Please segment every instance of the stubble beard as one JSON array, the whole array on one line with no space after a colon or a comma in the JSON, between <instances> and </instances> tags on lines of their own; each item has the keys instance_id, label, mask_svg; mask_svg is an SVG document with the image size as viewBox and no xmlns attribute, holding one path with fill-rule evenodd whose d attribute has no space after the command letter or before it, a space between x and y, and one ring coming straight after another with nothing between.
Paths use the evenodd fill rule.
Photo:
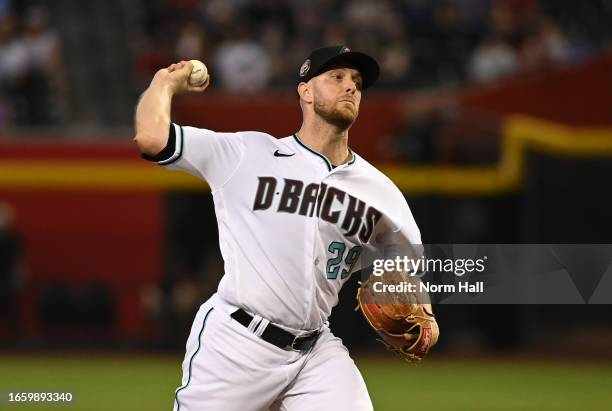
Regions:
<instances>
[{"instance_id":1,"label":"stubble beard","mask_svg":"<svg viewBox=\"0 0 612 411\"><path fill-rule=\"evenodd\" d=\"M348 110L344 110L338 109L336 105L331 108L327 108L323 105L319 103L315 102L314 105L314 112L328 123L342 130L349 129L356 119L358 112L352 112Z\"/></svg>"}]
</instances>

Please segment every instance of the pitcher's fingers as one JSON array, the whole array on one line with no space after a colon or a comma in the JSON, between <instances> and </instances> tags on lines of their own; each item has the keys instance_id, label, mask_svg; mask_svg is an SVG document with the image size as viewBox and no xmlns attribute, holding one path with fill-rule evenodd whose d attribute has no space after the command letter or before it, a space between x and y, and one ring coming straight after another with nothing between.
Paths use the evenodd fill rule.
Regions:
<instances>
[{"instance_id":1,"label":"pitcher's fingers","mask_svg":"<svg viewBox=\"0 0 612 411\"><path fill-rule=\"evenodd\" d=\"M210 74L207 78L207 79L202 85L198 86L189 86L189 91L196 92L202 92L209 86L210 82Z\"/></svg>"},{"instance_id":2,"label":"pitcher's fingers","mask_svg":"<svg viewBox=\"0 0 612 411\"><path fill-rule=\"evenodd\" d=\"M208 75L204 83L200 86L198 86L202 88L205 89L209 86L210 82L210 75Z\"/></svg>"}]
</instances>

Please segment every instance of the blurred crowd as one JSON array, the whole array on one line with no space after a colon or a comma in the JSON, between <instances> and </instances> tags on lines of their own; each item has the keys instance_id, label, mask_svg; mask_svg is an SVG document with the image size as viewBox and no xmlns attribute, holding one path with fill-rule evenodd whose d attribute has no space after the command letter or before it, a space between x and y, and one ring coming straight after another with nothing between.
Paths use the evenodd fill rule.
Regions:
<instances>
[{"instance_id":1,"label":"blurred crowd","mask_svg":"<svg viewBox=\"0 0 612 411\"><path fill-rule=\"evenodd\" d=\"M581 2L562 2L551 0L155 0L116 0L96 4L91 12L86 6L72 7L69 2L45 2L34 0L0 0L0 125L33 126L71 123L71 111L86 107L99 112L116 107L124 113L123 101L143 90L156 70L178 60L201 59L210 66L215 89L226 92L249 93L275 89L287 91L308 51L322 45L341 44L373 54L381 64L382 75L377 89L416 89L491 82L511 76L575 63L608 49L612 41L612 2L604 0ZM105 116L100 122L109 123L127 121L127 116ZM100 13L108 17L83 24L82 18ZM88 77L73 66L77 64L97 72ZM114 88L120 91L108 95L101 92ZM77 35L84 38L81 43L73 39ZM124 77L126 66L132 74ZM104 24L101 31L95 24ZM119 92L130 88L128 94Z\"/></svg>"},{"instance_id":2,"label":"blurred crowd","mask_svg":"<svg viewBox=\"0 0 612 411\"><path fill-rule=\"evenodd\" d=\"M148 81L156 69L176 60L200 59L211 65L218 84L229 92L254 92L269 88L282 88L291 83L307 52L320 45L345 44L352 48L370 53L378 59L382 67L380 86L387 88L417 88L471 82L491 82L507 76L576 62L609 46L611 30L609 23L612 10L611 2L565 2L526 0L382 0L378 1L358 0L350 1L328 0L183 0L148 2L144 13L145 29L136 41L136 69L142 81Z\"/></svg>"},{"instance_id":3,"label":"blurred crowd","mask_svg":"<svg viewBox=\"0 0 612 411\"><path fill-rule=\"evenodd\" d=\"M58 33L50 27L47 11L42 7L34 6L23 9L14 7L6 0L0 0L0 128L9 124L20 126L32 126L53 124L59 121L63 114L65 99L62 71L61 41Z\"/></svg>"}]
</instances>

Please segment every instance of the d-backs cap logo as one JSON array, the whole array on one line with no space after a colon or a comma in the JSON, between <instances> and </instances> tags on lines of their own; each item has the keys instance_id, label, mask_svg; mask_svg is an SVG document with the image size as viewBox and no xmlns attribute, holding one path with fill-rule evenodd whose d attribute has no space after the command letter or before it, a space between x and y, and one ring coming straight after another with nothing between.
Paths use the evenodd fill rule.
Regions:
<instances>
[{"instance_id":1,"label":"d-backs cap logo","mask_svg":"<svg viewBox=\"0 0 612 411\"><path fill-rule=\"evenodd\" d=\"M299 72L300 77L304 77L308 72L311 66L311 60L309 59L307 59L302 65Z\"/></svg>"}]
</instances>

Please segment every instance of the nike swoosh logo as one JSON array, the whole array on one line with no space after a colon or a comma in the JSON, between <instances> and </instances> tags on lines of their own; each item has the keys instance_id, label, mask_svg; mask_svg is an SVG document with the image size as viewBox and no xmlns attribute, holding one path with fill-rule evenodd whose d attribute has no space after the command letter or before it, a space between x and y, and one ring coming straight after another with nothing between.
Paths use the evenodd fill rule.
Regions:
<instances>
[{"instance_id":1,"label":"nike swoosh logo","mask_svg":"<svg viewBox=\"0 0 612 411\"><path fill-rule=\"evenodd\" d=\"M295 153L289 154L280 153L279 150L277 150L274 152L274 156L277 157L290 157L294 155L295 155Z\"/></svg>"}]
</instances>

